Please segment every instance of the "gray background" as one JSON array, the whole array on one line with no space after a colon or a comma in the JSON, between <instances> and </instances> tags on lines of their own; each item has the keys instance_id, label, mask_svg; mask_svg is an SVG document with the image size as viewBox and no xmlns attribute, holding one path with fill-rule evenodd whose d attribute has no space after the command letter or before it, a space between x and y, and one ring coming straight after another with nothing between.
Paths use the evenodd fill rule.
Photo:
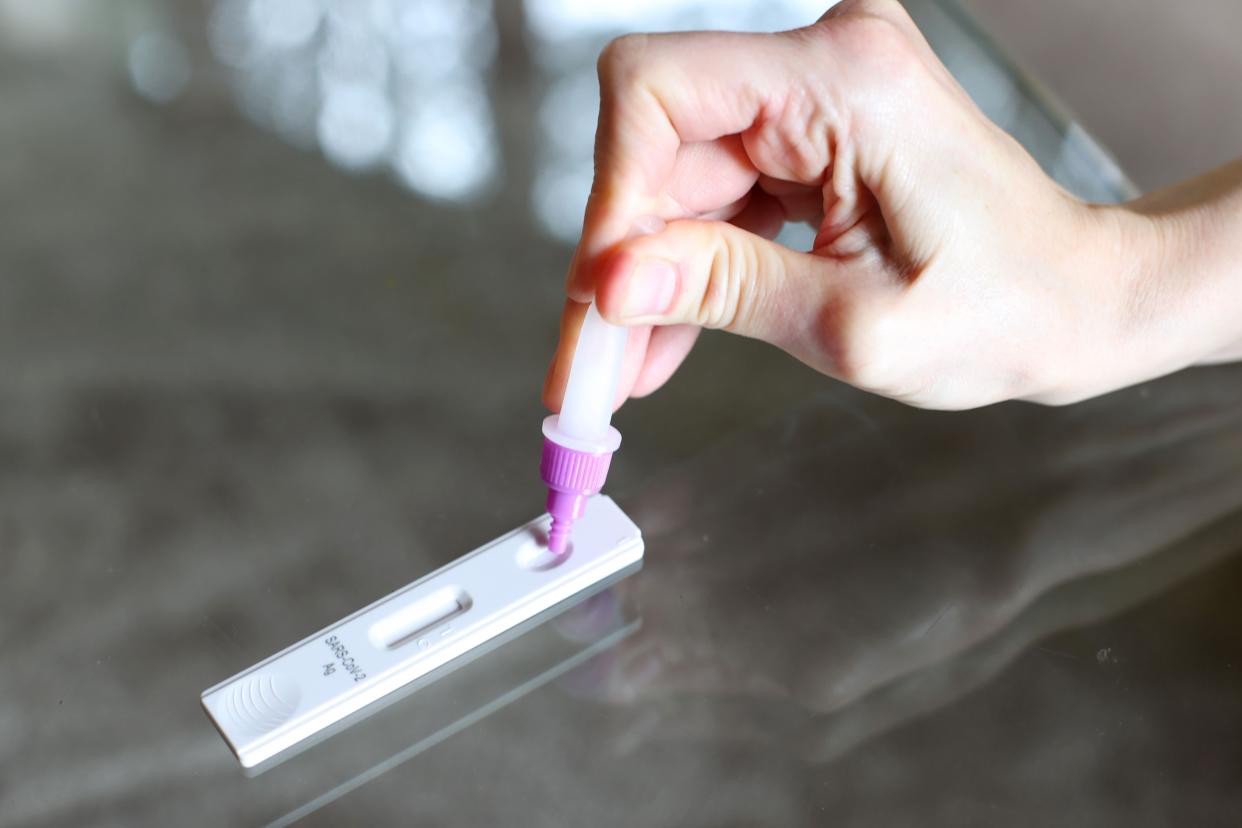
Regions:
<instances>
[{"instance_id":1,"label":"gray background","mask_svg":"<svg viewBox=\"0 0 1242 828\"><path fill-rule=\"evenodd\" d=\"M1058 95L1117 158L1136 183L1145 190L1166 186L1242 155L1242 111L1236 83L1242 76L1242 55L1237 36L1242 30L1242 5L1232 0L1192 0L1176 3L1153 0L967 0L966 5L1022 66Z\"/></svg>"},{"instance_id":2,"label":"gray background","mask_svg":"<svg viewBox=\"0 0 1242 828\"><path fill-rule=\"evenodd\" d=\"M486 75L505 176L486 197L458 205L419 198L384 174L350 175L238 114L235 76L214 64L204 39L204 7L60 2L36 29L0 28L0 755L0 825L257 825L317 802L310 824L545 825L1231 825L1242 808L1242 649L1236 596L1242 588L1242 376L1236 366L1190 371L1066 409L1010 404L959 414L914 411L828 382L767 347L708 335L673 384L617 416L626 441L608 487L646 533L647 566L584 614L544 628L256 779L245 778L197 706L198 692L536 514L537 393L554 335L568 245L545 231L528 200L541 163L534 117L550 82L511 5L499 4L496 67ZM1206 45L1225 33L1229 4L1158 5L978 4L981 13L1114 150L1140 183L1154 186L1226 158L1239 120L1223 58ZM1118 188L1115 171L1076 127L1051 119L1036 99L997 99L1044 165L1101 194ZM196 73L188 91L167 107L138 99L123 68L133 31L162 26L185 42ZM964 75L994 93L999 69L932 4L911 4ZM622 644L561 676L546 673L615 630L629 630ZM338 799L331 791L412 747L409 759ZM587 38L566 69L589 68L597 43ZM538 688L505 705L505 694L542 675Z\"/></svg>"}]
</instances>

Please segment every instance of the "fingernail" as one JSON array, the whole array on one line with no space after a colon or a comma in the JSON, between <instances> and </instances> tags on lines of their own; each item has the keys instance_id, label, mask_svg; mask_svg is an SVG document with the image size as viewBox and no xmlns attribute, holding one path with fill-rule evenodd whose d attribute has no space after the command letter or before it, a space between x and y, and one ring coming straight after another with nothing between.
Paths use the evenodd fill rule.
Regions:
<instances>
[{"instance_id":1,"label":"fingernail","mask_svg":"<svg viewBox=\"0 0 1242 828\"><path fill-rule=\"evenodd\" d=\"M622 316L627 319L665 314L669 309L672 303L677 281L676 270L671 262L661 259L646 259L639 262L631 274L626 287L624 300L622 306Z\"/></svg>"},{"instance_id":2,"label":"fingernail","mask_svg":"<svg viewBox=\"0 0 1242 828\"><path fill-rule=\"evenodd\" d=\"M663 230L666 226L664 221L659 217L652 215L643 215L634 220L626 237L627 239L654 234Z\"/></svg>"}]
</instances>

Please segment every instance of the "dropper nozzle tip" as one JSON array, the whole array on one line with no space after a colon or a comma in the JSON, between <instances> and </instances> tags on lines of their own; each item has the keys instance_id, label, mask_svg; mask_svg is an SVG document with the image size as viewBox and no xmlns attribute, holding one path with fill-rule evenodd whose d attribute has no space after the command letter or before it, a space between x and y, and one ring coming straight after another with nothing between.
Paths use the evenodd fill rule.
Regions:
<instances>
[{"instance_id":1,"label":"dropper nozzle tip","mask_svg":"<svg viewBox=\"0 0 1242 828\"><path fill-rule=\"evenodd\" d=\"M548 536L548 549L555 554L559 555L563 553L567 547L569 539L570 526L570 522L566 520L553 517Z\"/></svg>"}]
</instances>

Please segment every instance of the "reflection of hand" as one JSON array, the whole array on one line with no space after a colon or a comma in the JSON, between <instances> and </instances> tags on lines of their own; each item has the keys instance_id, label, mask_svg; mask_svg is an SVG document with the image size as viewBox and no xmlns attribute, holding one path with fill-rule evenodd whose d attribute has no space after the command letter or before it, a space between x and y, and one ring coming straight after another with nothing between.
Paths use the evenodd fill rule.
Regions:
<instances>
[{"instance_id":1,"label":"reflection of hand","mask_svg":"<svg viewBox=\"0 0 1242 828\"><path fill-rule=\"evenodd\" d=\"M605 319L634 326L621 394L643 395L660 386L684 359L700 327L720 328L773 343L821 372L924 408L967 408L1013 397L1062 403L1181 367L1225 347L1239 332L1227 306L1239 296L1216 265L1233 261L1223 246L1204 260L1193 237L1178 251L1167 243L1194 210L1173 206L1097 207L1078 202L1054 184L1028 155L970 102L895 0L847 0L806 29L776 34L705 33L632 36L615 41L600 58L601 104L594 185L570 281L561 345L547 386L547 402L557 408L584 303L595 297ZM819 230L812 252L803 254L769 240L786 219L807 220ZM1151 215L1171 209L1182 218L1157 223Z\"/></svg>"},{"instance_id":2,"label":"reflection of hand","mask_svg":"<svg viewBox=\"0 0 1242 828\"><path fill-rule=\"evenodd\" d=\"M639 497L622 500L645 531L649 549L647 569L629 585L643 615L644 627L626 646L609 682L616 701L687 698L697 706L711 699L750 699L756 706L730 708L740 718L742 710L831 713L822 723L800 720L800 737L812 733L814 756L835 755L862 735L955 698L989 677L1028 645L1069 624L1081 624L1140 600L1236 547L1237 526L1214 525L1242 505L1242 486L1234 460L1242 449L1242 394L1210 381L1211 399L1195 390L1193 374L1165 381L1161 393L1142 398L1137 390L1057 412L1008 407L943 418L915 415L882 403L866 403L881 415L851 420L823 407L802 412L779 427L754 433L644 487ZM704 720L669 713L651 727L703 726ZM1067 586L1112 570L1126 571L1074 592ZM767 718L757 731L779 737Z\"/></svg>"}]
</instances>

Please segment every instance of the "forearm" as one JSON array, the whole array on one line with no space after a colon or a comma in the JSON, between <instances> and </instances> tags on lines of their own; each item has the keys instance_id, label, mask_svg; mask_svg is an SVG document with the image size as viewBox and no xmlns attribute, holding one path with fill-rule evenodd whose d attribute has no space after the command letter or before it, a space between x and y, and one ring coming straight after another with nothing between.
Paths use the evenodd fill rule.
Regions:
<instances>
[{"instance_id":1,"label":"forearm","mask_svg":"<svg viewBox=\"0 0 1242 828\"><path fill-rule=\"evenodd\" d=\"M1091 208L1102 241L1086 265L1110 274L1096 330L1068 371L1063 394L1053 401L1072 401L1159 376L1195 364L1242 359L1242 163L1241 159L1204 175L1116 207Z\"/></svg>"},{"instance_id":2,"label":"forearm","mask_svg":"<svg viewBox=\"0 0 1242 828\"><path fill-rule=\"evenodd\" d=\"M1194 342L1203 349L1194 361L1211 362L1242 359L1242 158L1195 179L1138 200L1131 208L1166 226L1168 258L1162 265L1166 276L1193 285L1188 321L1196 321L1200 331Z\"/></svg>"}]
</instances>

